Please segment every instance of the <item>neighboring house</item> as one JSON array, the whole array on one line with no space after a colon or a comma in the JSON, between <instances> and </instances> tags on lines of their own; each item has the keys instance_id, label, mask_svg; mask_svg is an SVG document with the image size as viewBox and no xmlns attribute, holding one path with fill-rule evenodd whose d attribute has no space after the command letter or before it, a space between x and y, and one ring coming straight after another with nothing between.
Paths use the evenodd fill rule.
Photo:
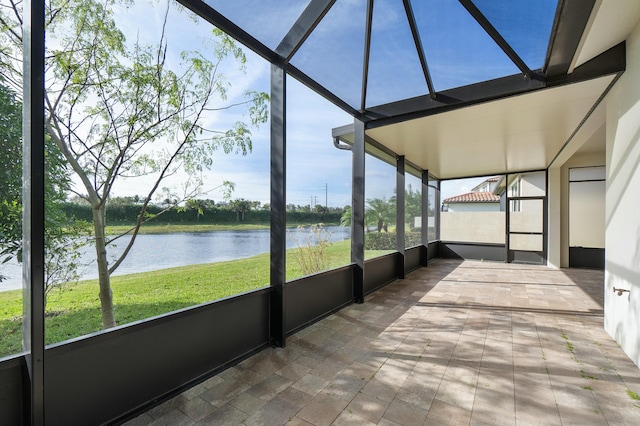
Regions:
<instances>
[{"instance_id":1,"label":"neighboring house","mask_svg":"<svg viewBox=\"0 0 640 426\"><path fill-rule=\"evenodd\" d=\"M494 192L498 186L500 179L499 177L490 177L475 187L468 193L450 197L442 201L442 206L441 210L444 212L469 212L492 211L501 211L501 197Z\"/></svg>"},{"instance_id":2,"label":"neighboring house","mask_svg":"<svg viewBox=\"0 0 640 426\"><path fill-rule=\"evenodd\" d=\"M481 183L475 187L471 191L472 193L481 192L494 192L498 186L499 182L501 181L501 177L495 176L486 179Z\"/></svg>"}]
</instances>

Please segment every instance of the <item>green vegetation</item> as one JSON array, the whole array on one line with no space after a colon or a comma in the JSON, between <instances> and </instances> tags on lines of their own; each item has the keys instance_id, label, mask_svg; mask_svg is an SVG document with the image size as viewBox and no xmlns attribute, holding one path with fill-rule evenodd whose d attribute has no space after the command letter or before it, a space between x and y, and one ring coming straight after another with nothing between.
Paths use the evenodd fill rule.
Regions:
<instances>
[{"instance_id":1,"label":"green vegetation","mask_svg":"<svg viewBox=\"0 0 640 426\"><path fill-rule=\"evenodd\" d=\"M627 393L630 398L634 400L640 401L640 395L639 395L635 392L629 389L627 389Z\"/></svg>"},{"instance_id":2,"label":"green vegetation","mask_svg":"<svg viewBox=\"0 0 640 426\"><path fill-rule=\"evenodd\" d=\"M269 253L249 258L211 264L193 265L144 273L133 274L113 277L113 290L118 301L115 309L117 322L121 325L206 302L245 292L268 285L269 275ZM85 280L50 294L47 306L46 341L50 344L101 330L100 304L97 293L96 280ZM0 357L21 351L21 336L22 294L20 290L0 292L0 333L3 337L0 343ZM348 240L329 244L326 248L327 269L350 264L350 243ZM287 280L304 275L296 260L296 248L287 252ZM379 256L380 252L367 252L367 257Z\"/></svg>"},{"instance_id":3,"label":"green vegetation","mask_svg":"<svg viewBox=\"0 0 640 426\"><path fill-rule=\"evenodd\" d=\"M22 105L16 92L5 82L4 77L0 75L0 165L0 240L0 283L5 278L2 273L2 265L13 260L21 261L22 251ZM46 252L45 269L45 294L66 283L77 281L77 248L83 243L82 237L86 234L87 224L80 221L68 220L59 204L65 199L70 183L68 170L63 158L51 138L45 137L45 248Z\"/></svg>"},{"instance_id":4,"label":"green vegetation","mask_svg":"<svg viewBox=\"0 0 640 426\"><path fill-rule=\"evenodd\" d=\"M174 200L166 200L160 203L147 205L145 213L147 217L141 226L141 233L146 228L158 225L218 226L269 225L270 219L270 208L268 204L263 205L258 201L237 200L216 202L210 199L195 199L186 201L184 206L173 206ZM141 196L115 197L111 199L106 211L106 222L107 228L129 231L136 225L142 207ZM345 208L339 207L330 207L326 210L323 205L312 208L308 205L304 206L287 205L287 222L292 225L317 223L332 224L338 225ZM88 222L92 221L91 207L81 200L75 199L73 201L62 203L61 208L67 217L81 219ZM244 201L250 208L243 210L239 210L240 201Z\"/></svg>"},{"instance_id":5,"label":"green vegetation","mask_svg":"<svg viewBox=\"0 0 640 426\"><path fill-rule=\"evenodd\" d=\"M365 250L396 250L396 194L390 198L372 198L366 200L365 211L365 225L367 232L365 238ZM405 248L421 244L421 234L420 229L415 227L415 219L422 216L422 195L419 189L413 189L410 184L405 190ZM349 226L352 218L352 212L350 206L346 206L340 220L341 226ZM428 208L430 216L434 214L433 206L429 204ZM433 235L433 229L429 227L429 235Z\"/></svg>"},{"instance_id":6,"label":"green vegetation","mask_svg":"<svg viewBox=\"0 0 640 426\"><path fill-rule=\"evenodd\" d=\"M327 249L331 245L329 232L321 225L311 225L309 229L305 229L302 225L298 227L295 233L293 233L297 248L293 253L295 255L296 265L300 268L303 275L308 275L328 269L327 268L328 256Z\"/></svg>"}]
</instances>

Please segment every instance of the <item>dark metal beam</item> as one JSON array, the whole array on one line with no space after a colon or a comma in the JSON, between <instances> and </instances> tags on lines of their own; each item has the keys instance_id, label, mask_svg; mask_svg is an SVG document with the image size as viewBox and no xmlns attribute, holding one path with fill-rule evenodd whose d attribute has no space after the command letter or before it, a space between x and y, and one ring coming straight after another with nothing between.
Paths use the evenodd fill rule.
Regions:
<instances>
[{"instance_id":1,"label":"dark metal beam","mask_svg":"<svg viewBox=\"0 0 640 426\"><path fill-rule=\"evenodd\" d=\"M219 29L223 31L271 63L281 65L284 63L284 59L248 33L236 24L221 14L203 1L199 0L176 0L181 4Z\"/></svg>"},{"instance_id":2,"label":"dark metal beam","mask_svg":"<svg viewBox=\"0 0 640 426\"><path fill-rule=\"evenodd\" d=\"M550 77L547 82L547 86L551 87L579 82L607 75L611 75L621 73L626 70L626 42L624 41L611 48L592 59L575 68L571 74L566 74Z\"/></svg>"},{"instance_id":3,"label":"dark metal beam","mask_svg":"<svg viewBox=\"0 0 640 426\"><path fill-rule=\"evenodd\" d=\"M399 255L397 273L398 279L404 279L405 273L405 156L398 156L396 162L396 249Z\"/></svg>"},{"instance_id":4,"label":"dark metal beam","mask_svg":"<svg viewBox=\"0 0 640 426\"><path fill-rule=\"evenodd\" d=\"M289 75L297 80L326 99L352 116L359 120L366 121L367 117L332 92L327 89L319 83L296 67L291 64L287 64L286 70Z\"/></svg>"},{"instance_id":5,"label":"dark metal beam","mask_svg":"<svg viewBox=\"0 0 640 426\"><path fill-rule=\"evenodd\" d=\"M334 4L336 0L312 0L305 9L275 50L276 53L286 59L287 63L300 47Z\"/></svg>"},{"instance_id":6,"label":"dark metal beam","mask_svg":"<svg viewBox=\"0 0 640 426\"><path fill-rule=\"evenodd\" d=\"M545 61L544 72L547 77L551 78L567 74L572 63L578 47L593 10L596 0L560 0L558 6Z\"/></svg>"},{"instance_id":7,"label":"dark metal beam","mask_svg":"<svg viewBox=\"0 0 640 426\"><path fill-rule=\"evenodd\" d=\"M511 46L503 37L471 0L459 0L459 1L485 31L512 61L528 78L535 79L539 79L542 77L535 74L520 57Z\"/></svg>"},{"instance_id":8,"label":"dark metal beam","mask_svg":"<svg viewBox=\"0 0 640 426\"><path fill-rule=\"evenodd\" d=\"M368 0L366 13L365 34L364 56L363 63L362 77L361 100L360 111L364 112L366 108L366 101L370 54L371 42L372 20L373 14L374 0Z\"/></svg>"},{"instance_id":9,"label":"dark metal beam","mask_svg":"<svg viewBox=\"0 0 640 426\"><path fill-rule=\"evenodd\" d=\"M428 89L431 98L436 100L436 92L431 77L425 55L424 50L415 19L415 16L411 4L409 0L403 0L405 10L410 27L414 42Z\"/></svg>"},{"instance_id":10,"label":"dark metal beam","mask_svg":"<svg viewBox=\"0 0 640 426\"><path fill-rule=\"evenodd\" d=\"M270 284L273 291L271 298L270 323L271 340L274 345L281 347L285 347L285 290L284 285L286 281L286 75L283 69L272 64L271 69L271 150L270 183L271 187L270 204Z\"/></svg>"},{"instance_id":11,"label":"dark metal beam","mask_svg":"<svg viewBox=\"0 0 640 426\"><path fill-rule=\"evenodd\" d=\"M354 295L354 301L357 303L364 303L364 270L365 216L365 136L364 123L356 119L354 122L354 140L352 150L352 214L351 261L354 265L353 275Z\"/></svg>"},{"instance_id":12,"label":"dark metal beam","mask_svg":"<svg viewBox=\"0 0 640 426\"><path fill-rule=\"evenodd\" d=\"M23 45L23 62L24 66L23 85L23 208L22 226L24 247L23 252L23 345L27 353L27 364L30 380L30 425L43 425L45 412L44 401L44 366L45 326L44 312L45 306L45 176L45 151L44 147L45 113L44 109L45 101L45 5L43 1L28 0L24 2Z\"/></svg>"}]
</instances>

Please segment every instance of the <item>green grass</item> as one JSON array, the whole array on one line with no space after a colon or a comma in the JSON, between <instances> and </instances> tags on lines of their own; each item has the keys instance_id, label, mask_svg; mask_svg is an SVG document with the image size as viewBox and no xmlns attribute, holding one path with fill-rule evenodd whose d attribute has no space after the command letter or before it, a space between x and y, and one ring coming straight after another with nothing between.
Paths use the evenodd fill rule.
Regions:
<instances>
[{"instance_id":1,"label":"green grass","mask_svg":"<svg viewBox=\"0 0 640 426\"><path fill-rule=\"evenodd\" d=\"M112 288L114 296L116 321L120 325L248 291L267 286L269 281L269 253L232 261L172 268L163 270L112 277ZM51 344L101 330L100 307L97 280L86 280L73 285L66 286L63 291L52 292L48 297L46 323L46 343ZM22 290L0 292L0 357L19 352L21 347ZM327 249L327 262L329 269L350 264L350 241L331 243ZM296 261L291 249L287 255L287 281L303 275ZM366 251L367 259L379 255L383 251Z\"/></svg>"},{"instance_id":2,"label":"green grass","mask_svg":"<svg viewBox=\"0 0 640 426\"><path fill-rule=\"evenodd\" d=\"M640 401L640 395L639 395L635 392L629 389L627 389L627 393L630 398L637 401Z\"/></svg>"}]
</instances>

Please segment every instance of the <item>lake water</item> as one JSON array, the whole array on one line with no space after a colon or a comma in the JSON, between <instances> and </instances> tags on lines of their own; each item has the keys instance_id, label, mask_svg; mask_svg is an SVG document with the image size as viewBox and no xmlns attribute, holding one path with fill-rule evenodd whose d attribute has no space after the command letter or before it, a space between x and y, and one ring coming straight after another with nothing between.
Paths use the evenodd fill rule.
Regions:
<instances>
[{"instance_id":1,"label":"lake water","mask_svg":"<svg viewBox=\"0 0 640 426\"><path fill-rule=\"evenodd\" d=\"M139 235L127 257L113 275L120 275L138 272L144 272L180 266L224 261L249 257L270 251L270 230L248 230L246 231L220 231L200 233L183 233L144 235ZM0 292L21 288L21 266L16 263L4 265L0 273L10 278L0 283ZM94 258L95 254L93 247L84 248L83 263L87 265L82 270L82 279L97 278L97 269ZM337 226L323 228L329 233L325 238L335 242L350 238L350 229ZM297 246L296 237L297 231L294 227L288 231L287 248L293 248ZM119 253L127 246L130 236L119 239L116 247L109 250L113 253ZM305 242L309 234L308 229L297 238L301 245Z\"/></svg>"}]
</instances>

